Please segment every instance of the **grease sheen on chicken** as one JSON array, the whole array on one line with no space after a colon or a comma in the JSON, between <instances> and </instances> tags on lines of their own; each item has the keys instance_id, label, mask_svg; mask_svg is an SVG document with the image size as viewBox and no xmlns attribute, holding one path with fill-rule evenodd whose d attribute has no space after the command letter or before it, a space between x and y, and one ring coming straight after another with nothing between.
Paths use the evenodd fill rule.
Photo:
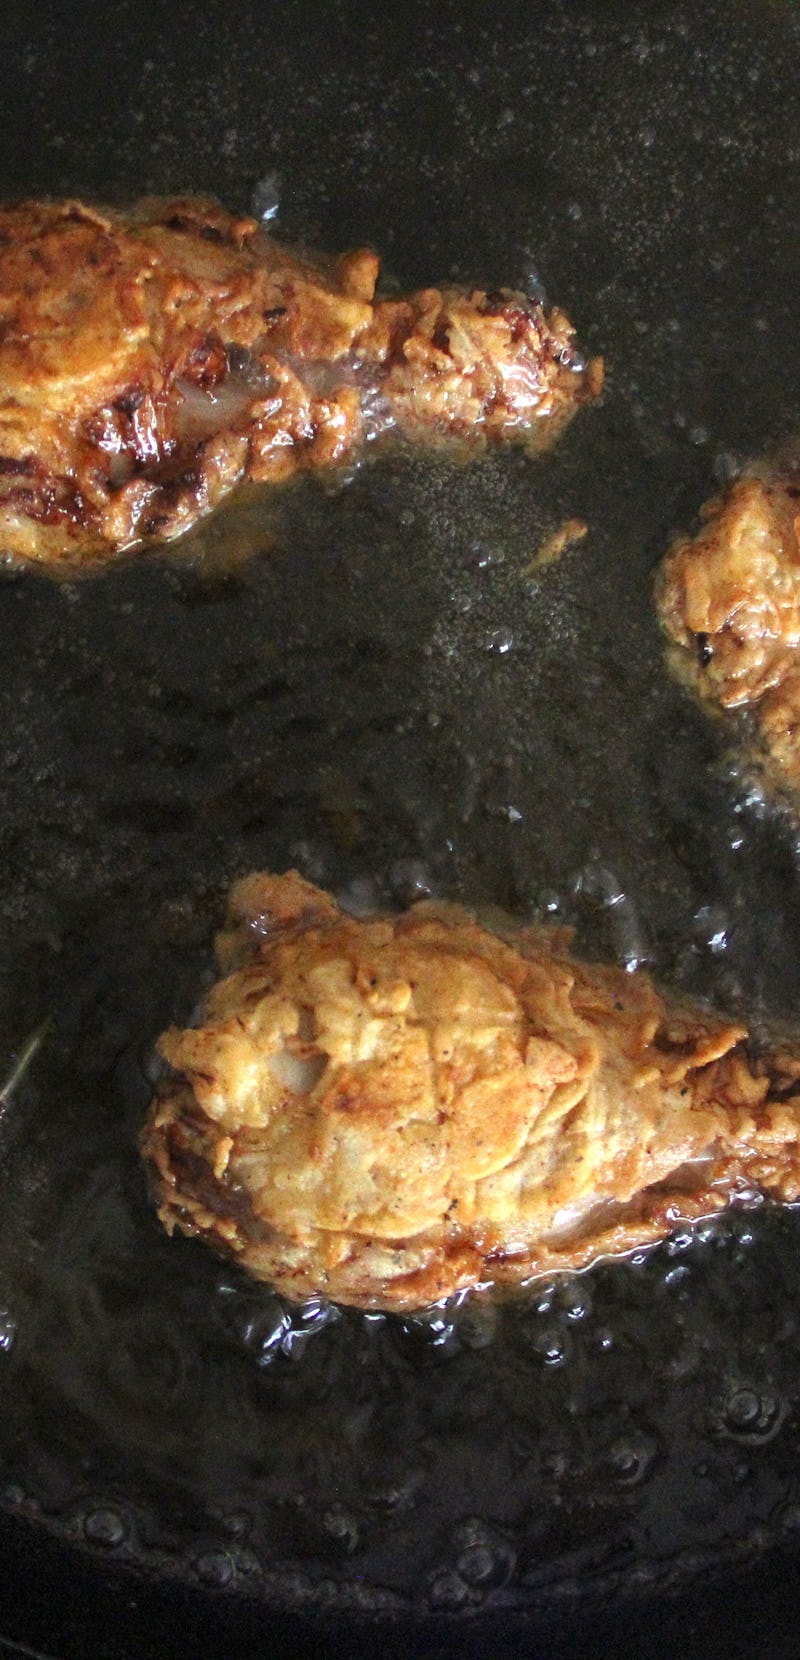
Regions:
<instances>
[{"instance_id":1,"label":"grease sheen on chicken","mask_svg":"<svg viewBox=\"0 0 800 1660\"><path fill-rule=\"evenodd\" d=\"M800 460L795 452L738 479L702 509L703 525L695 537L679 539L666 557L658 579L657 604L671 644L671 664L680 678L688 682L703 700L720 709L745 712L749 722L749 746L778 786L800 795Z\"/></svg>"},{"instance_id":2,"label":"grease sheen on chicken","mask_svg":"<svg viewBox=\"0 0 800 1660\"><path fill-rule=\"evenodd\" d=\"M232 891L228 926L217 945L224 976L209 993L199 1027L166 1032L158 1049L171 1070L151 1105L141 1142L163 1223L204 1239L292 1298L320 1294L356 1306L409 1311L476 1283L521 1280L537 1272L582 1264L665 1235L679 1220L711 1213L753 1186L785 1199L800 1193L800 1056L776 1052L760 1062L750 1056L744 1027L659 994L648 976L577 961L564 931L526 927L499 937L458 907L425 902L397 918L353 919L327 894L293 874L245 878Z\"/></svg>"},{"instance_id":3,"label":"grease sheen on chicken","mask_svg":"<svg viewBox=\"0 0 800 1660\"><path fill-rule=\"evenodd\" d=\"M468 444L512 438L546 441L601 384L602 366L579 358L567 316L509 290L430 288L405 298L375 299L378 259L365 248L317 265L266 236L252 219L231 216L210 199L146 199L128 213L92 208L78 201L30 202L0 208L0 553L43 562L96 558L141 541L172 539L216 505L240 480L283 480L300 468L335 466L385 427L428 441L452 436Z\"/></svg>"}]
</instances>

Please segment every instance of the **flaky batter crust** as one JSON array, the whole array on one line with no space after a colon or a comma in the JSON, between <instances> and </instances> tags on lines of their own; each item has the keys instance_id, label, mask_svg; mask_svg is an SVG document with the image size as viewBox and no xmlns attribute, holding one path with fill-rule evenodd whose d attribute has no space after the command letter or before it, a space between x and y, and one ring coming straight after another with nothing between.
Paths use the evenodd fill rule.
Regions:
<instances>
[{"instance_id":1,"label":"flaky batter crust","mask_svg":"<svg viewBox=\"0 0 800 1660\"><path fill-rule=\"evenodd\" d=\"M670 659L674 670L703 700L720 710L747 711L752 739L748 746L774 783L796 797L800 791L800 464L796 453L737 480L702 509L703 526L694 537L679 539L666 557L657 584L657 605L671 645Z\"/></svg>"},{"instance_id":2,"label":"flaky batter crust","mask_svg":"<svg viewBox=\"0 0 800 1660\"><path fill-rule=\"evenodd\" d=\"M145 540L171 540L216 506L240 480L284 480L299 469L336 466L388 427L420 440L455 438L468 445L512 438L543 442L555 435L579 404L599 391L603 367L579 358L567 316L508 290L429 288L409 297L375 299L378 259L366 248L317 264L267 237L253 219L232 216L210 199L146 199L128 213L93 208L79 201L31 202L0 208L0 554L47 562L95 560Z\"/></svg>"},{"instance_id":3,"label":"flaky batter crust","mask_svg":"<svg viewBox=\"0 0 800 1660\"><path fill-rule=\"evenodd\" d=\"M647 975L578 962L563 931L527 927L499 937L456 906L422 904L398 918L353 919L327 894L291 874L247 877L232 890L228 928L217 944L225 975L209 993L199 1027L166 1032L157 1048L171 1071L151 1106L142 1142L163 1224L201 1237L292 1298L318 1294L366 1308L412 1310L474 1283L520 1280L540 1271L579 1265L665 1235L681 1219L712 1213L752 1186L785 1198L800 1193L800 1058L776 1053L760 1063L748 1053L744 1027L662 996Z\"/></svg>"}]
</instances>

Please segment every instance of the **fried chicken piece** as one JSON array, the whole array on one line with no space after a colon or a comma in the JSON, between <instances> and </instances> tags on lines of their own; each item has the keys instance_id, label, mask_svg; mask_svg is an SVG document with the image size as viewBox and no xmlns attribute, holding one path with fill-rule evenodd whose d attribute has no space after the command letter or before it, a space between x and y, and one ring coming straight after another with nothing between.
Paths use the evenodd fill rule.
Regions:
<instances>
[{"instance_id":1,"label":"fried chicken piece","mask_svg":"<svg viewBox=\"0 0 800 1660\"><path fill-rule=\"evenodd\" d=\"M378 258L364 248L317 266L266 236L253 219L233 217L211 200L146 199L128 213L94 209L77 201L24 203L0 209L0 552L27 560L58 561L98 558L146 539L173 539L216 505L241 480L284 480L300 468L333 467L386 427L418 439L458 438L468 444L514 438L543 442L553 437L580 403L596 395L603 377L600 360L584 365L566 315L508 290L427 289L408 298L375 299Z\"/></svg>"},{"instance_id":2,"label":"fried chicken piece","mask_svg":"<svg viewBox=\"0 0 800 1660\"><path fill-rule=\"evenodd\" d=\"M564 931L536 928L490 933L459 907L424 902L400 917L357 920L343 913L330 896L291 873L247 877L232 890L228 928L217 943L224 976L210 991L199 1027L166 1032L157 1048L171 1069L151 1105L141 1143L164 1225L204 1239L292 1298L316 1294L364 1308L408 1311L477 1283L521 1280L537 1272L576 1266L666 1235L679 1220L713 1213L753 1186L786 1199L800 1194L800 1054L751 1058L745 1028L710 1012L661 997L648 976L577 961Z\"/></svg>"},{"instance_id":3,"label":"fried chicken piece","mask_svg":"<svg viewBox=\"0 0 800 1660\"><path fill-rule=\"evenodd\" d=\"M670 657L674 671L706 701L723 709L748 711L759 757L775 782L796 795L800 790L800 463L795 454L741 478L702 509L703 526L696 536L679 540L668 554L658 578L657 605L672 646Z\"/></svg>"}]
</instances>

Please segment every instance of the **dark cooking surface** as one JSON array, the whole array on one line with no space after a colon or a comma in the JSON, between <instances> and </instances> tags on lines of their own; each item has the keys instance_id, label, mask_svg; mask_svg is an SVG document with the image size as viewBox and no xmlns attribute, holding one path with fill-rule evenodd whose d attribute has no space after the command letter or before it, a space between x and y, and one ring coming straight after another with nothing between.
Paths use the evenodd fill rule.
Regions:
<instances>
[{"instance_id":1,"label":"dark cooking surface","mask_svg":"<svg viewBox=\"0 0 800 1660\"><path fill-rule=\"evenodd\" d=\"M667 680L650 602L654 562L734 458L778 442L797 424L798 157L795 106L798 23L789 6L520 5L382 10L288 3L251 8L155 7L148 36L139 6L115 6L113 31L64 37L57 5L14 6L0 134L2 192L87 190L96 196L210 187L236 208L274 168L282 177L283 231L332 248L368 238L404 283L449 276L522 282L534 267L609 363L609 393L544 460L508 453L470 469L393 452L329 495L316 484L246 501L187 542L180 557L135 559L98 578L66 585L10 571L0 577L1 1047L2 1068L46 1014L52 1030L3 1119L0 1224L0 1485L3 1507L113 1560L326 1607L414 1608L437 1616L520 1602L569 1611L587 1583L604 1593L687 1581L706 1564L771 1560L800 1527L800 1216L744 1212L624 1266L608 1266L500 1309L466 1304L449 1323L295 1319L188 1242L164 1239L150 1213L135 1151L150 1040L172 1016L185 1017L210 966L209 943L229 878L247 868L293 864L358 900L405 901L426 890L574 919L587 948L637 961L756 1018L792 1012L800 998L798 831L729 765L719 736ZM585 518L590 534L547 570L526 569L542 537L569 517Z\"/></svg>"}]
</instances>

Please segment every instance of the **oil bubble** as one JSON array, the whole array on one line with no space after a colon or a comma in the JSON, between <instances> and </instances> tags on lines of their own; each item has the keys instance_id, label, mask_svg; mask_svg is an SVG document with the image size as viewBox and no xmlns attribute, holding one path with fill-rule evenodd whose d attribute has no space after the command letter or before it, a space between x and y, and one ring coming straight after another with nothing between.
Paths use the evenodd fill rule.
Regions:
<instances>
[{"instance_id":1,"label":"oil bubble","mask_svg":"<svg viewBox=\"0 0 800 1660\"><path fill-rule=\"evenodd\" d=\"M557 1298L557 1286L555 1281L546 1282L540 1281L535 1288L535 1297L533 1303L533 1307L538 1314L545 1314L550 1313Z\"/></svg>"},{"instance_id":2,"label":"oil bubble","mask_svg":"<svg viewBox=\"0 0 800 1660\"><path fill-rule=\"evenodd\" d=\"M715 479L722 484L732 481L740 471L740 465L736 457L731 452L721 451L715 455L712 469Z\"/></svg>"},{"instance_id":3,"label":"oil bubble","mask_svg":"<svg viewBox=\"0 0 800 1660\"><path fill-rule=\"evenodd\" d=\"M524 816L522 811L511 803L499 803L488 809L492 817L505 820L509 823L514 824L522 822Z\"/></svg>"},{"instance_id":4,"label":"oil bubble","mask_svg":"<svg viewBox=\"0 0 800 1660\"><path fill-rule=\"evenodd\" d=\"M488 1348L496 1338L498 1326L498 1311L495 1305L487 1301L484 1303L476 1300L465 1306L459 1316L456 1329L459 1340L464 1347L473 1350Z\"/></svg>"},{"instance_id":5,"label":"oil bubble","mask_svg":"<svg viewBox=\"0 0 800 1660\"><path fill-rule=\"evenodd\" d=\"M495 1528L478 1517L472 1517L460 1524L454 1532L453 1542L458 1554L455 1566L459 1577L472 1588L478 1590L496 1589L507 1585L516 1567L516 1553L507 1539Z\"/></svg>"},{"instance_id":6,"label":"oil bubble","mask_svg":"<svg viewBox=\"0 0 800 1660\"><path fill-rule=\"evenodd\" d=\"M591 1316L593 1307L593 1301L589 1281L579 1276L572 1278L565 1276L563 1281L557 1288L558 1305L570 1322L576 1323Z\"/></svg>"},{"instance_id":7,"label":"oil bubble","mask_svg":"<svg viewBox=\"0 0 800 1660\"><path fill-rule=\"evenodd\" d=\"M455 1610L463 1607L469 1601L469 1588L460 1575L452 1571L437 1573L430 1584L428 1595L429 1601L434 1608L445 1610Z\"/></svg>"},{"instance_id":8,"label":"oil bubble","mask_svg":"<svg viewBox=\"0 0 800 1660\"><path fill-rule=\"evenodd\" d=\"M100 1506L88 1512L83 1521L83 1532L89 1542L107 1548L116 1548L125 1541L128 1531L124 1520L117 1511L109 1507Z\"/></svg>"},{"instance_id":9,"label":"oil bubble","mask_svg":"<svg viewBox=\"0 0 800 1660\"><path fill-rule=\"evenodd\" d=\"M374 1492L372 1496L372 1501L376 1508L391 1513L402 1513L414 1509L417 1503L417 1491L424 1485L425 1474L422 1468L416 1466L398 1479L390 1482Z\"/></svg>"},{"instance_id":10,"label":"oil bubble","mask_svg":"<svg viewBox=\"0 0 800 1660\"><path fill-rule=\"evenodd\" d=\"M690 1277L691 1271L688 1264L684 1263L671 1268L663 1277L662 1284L665 1289L673 1289L677 1286L681 1285Z\"/></svg>"},{"instance_id":11,"label":"oil bubble","mask_svg":"<svg viewBox=\"0 0 800 1660\"><path fill-rule=\"evenodd\" d=\"M246 1317L241 1330L241 1338L244 1348L253 1356L260 1367L268 1365L280 1348L289 1328L289 1317L276 1298Z\"/></svg>"},{"instance_id":12,"label":"oil bubble","mask_svg":"<svg viewBox=\"0 0 800 1660\"><path fill-rule=\"evenodd\" d=\"M466 1583L475 1586L483 1586L492 1582L495 1568L495 1560L492 1551L481 1544L474 1544L467 1547L458 1558L457 1570Z\"/></svg>"},{"instance_id":13,"label":"oil bubble","mask_svg":"<svg viewBox=\"0 0 800 1660\"><path fill-rule=\"evenodd\" d=\"M713 956L722 955L727 949L729 941L729 923L721 907L705 905L696 912L693 921L693 933L698 943L703 945Z\"/></svg>"},{"instance_id":14,"label":"oil bubble","mask_svg":"<svg viewBox=\"0 0 800 1660\"><path fill-rule=\"evenodd\" d=\"M642 1432L633 1430L619 1438L610 1448L607 1457L608 1468L617 1485L625 1487L631 1487L642 1482L651 1470L656 1454L656 1445L652 1438Z\"/></svg>"},{"instance_id":15,"label":"oil bubble","mask_svg":"<svg viewBox=\"0 0 800 1660\"><path fill-rule=\"evenodd\" d=\"M465 564L471 568L481 570L504 563L505 556L503 550L495 547L480 539L476 539L470 544L466 555Z\"/></svg>"},{"instance_id":16,"label":"oil bubble","mask_svg":"<svg viewBox=\"0 0 800 1660\"><path fill-rule=\"evenodd\" d=\"M276 173L271 173L257 181L251 195L251 207L253 214L265 224L273 223L278 216L280 203L279 182Z\"/></svg>"},{"instance_id":17,"label":"oil bubble","mask_svg":"<svg viewBox=\"0 0 800 1660\"><path fill-rule=\"evenodd\" d=\"M324 1514L322 1520L322 1528L331 1543L345 1554L352 1554L357 1548L360 1541L360 1529L358 1519L342 1507L335 1506Z\"/></svg>"},{"instance_id":18,"label":"oil bubble","mask_svg":"<svg viewBox=\"0 0 800 1660\"><path fill-rule=\"evenodd\" d=\"M234 1575L234 1566L230 1556L225 1552L217 1550L209 1550L195 1560L194 1566L195 1572L202 1583L212 1588L223 1588L230 1583Z\"/></svg>"},{"instance_id":19,"label":"oil bubble","mask_svg":"<svg viewBox=\"0 0 800 1660\"><path fill-rule=\"evenodd\" d=\"M568 1334L562 1331L556 1326L550 1325L540 1332L534 1334L531 1343L531 1347L549 1369L555 1369L565 1364L569 1355L570 1343Z\"/></svg>"},{"instance_id":20,"label":"oil bubble","mask_svg":"<svg viewBox=\"0 0 800 1660\"><path fill-rule=\"evenodd\" d=\"M412 858L404 858L396 860L390 871L390 881L393 894L402 905L409 905L420 899L431 897L434 885L430 874L421 860Z\"/></svg>"},{"instance_id":21,"label":"oil bubble","mask_svg":"<svg viewBox=\"0 0 800 1660\"><path fill-rule=\"evenodd\" d=\"M625 899L624 890L618 878L612 870L598 862L590 862L580 871L575 883L575 893L585 900L606 907L614 907Z\"/></svg>"},{"instance_id":22,"label":"oil bubble","mask_svg":"<svg viewBox=\"0 0 800 1660\"><path fill-rule=\"evenodd\" d=\"M399 1330L402 1336L435 1358L445 1359L457 1353L461 1347L458 1334L457 1311L455 1304L433 1305L429 1310L400 1319Z\"/></svg>"},{"instance_id":23,"label":"oil bubble","mask_svg":"<svg viewBox=\"0 0 800 1660\"><path fill-rule=\"evenodd\" d=\"M771 1440L780 1428L786 1414L786 1405L780 1398L769 1391L760 1391L750 1386L741 1386L730 1395L723 1408L723 1429L733 1439L762 1445Z\"/></svg>"},{"instance_id":24,"label":"oil bubble","mask_svg":"<svg viewBox=\"0 0 800 1660\"><path fill-rule=\"evenodd\" d=\"M17 1323L13 1316L7 1308L0 1306L0 1351L8 1352L12 1347L17 1334Z\"/></svg>"},{"instance_id":25,"label":"oil bubble","mask_svg":"<svg viewBox=\"0 0 800 1660\"><path fill-rule=\"evenodd\" d=\"M290 1322L282 1337L280 1346L283 1353L293 1360L299 1360L312 1339L341 1318L341 1312L337 1307L320 1298L313 1298L292 1307L289 1318Z\"/></svg>"},{"instance_id":26,"label":"oil bubble","mask_svg":"<svg viewBox=\"0 0 800 1660\"><path fill-rule=\"evenodd\" d=\"M790 1501L780 1507L775 1518L779 1525L787 1532L800 1533L800 1502Z\"/></svg>"},{"instance_id":27,"label":"oil bubble","mask_svg":"<svg viewBox=\"0 0 800 1660\"><path fill-rule=\"evenodd\" d=\"M484 638L484 650L491 655L500 657L508 655L513 650L514 640L513 631L507 627L500 627L490 631Z\"/></svg>"},{"instance_id":28,"label":"oil bubble","mask_svg":"<svg viewBox=\"0 0 800 1660\"><path fill-rule=\"evenodd\" d=\"M379 883L371 876L361 875L354 878L336 894L343 909L355 917L369 916L381 909L381 895Z\"/></svg>"},{"instance_id":29,"label":"oil bubble","mask_svg":"<svg viewBox=\"0 0 800 1660\"><path fill-rule=\"evenodd\" d=\"M164 1073L164 1064L155 1050L149 1050L144 1053L139 1063L143 1077L151 1089L158 1084Z\"/></svg>"}]
</instances>

